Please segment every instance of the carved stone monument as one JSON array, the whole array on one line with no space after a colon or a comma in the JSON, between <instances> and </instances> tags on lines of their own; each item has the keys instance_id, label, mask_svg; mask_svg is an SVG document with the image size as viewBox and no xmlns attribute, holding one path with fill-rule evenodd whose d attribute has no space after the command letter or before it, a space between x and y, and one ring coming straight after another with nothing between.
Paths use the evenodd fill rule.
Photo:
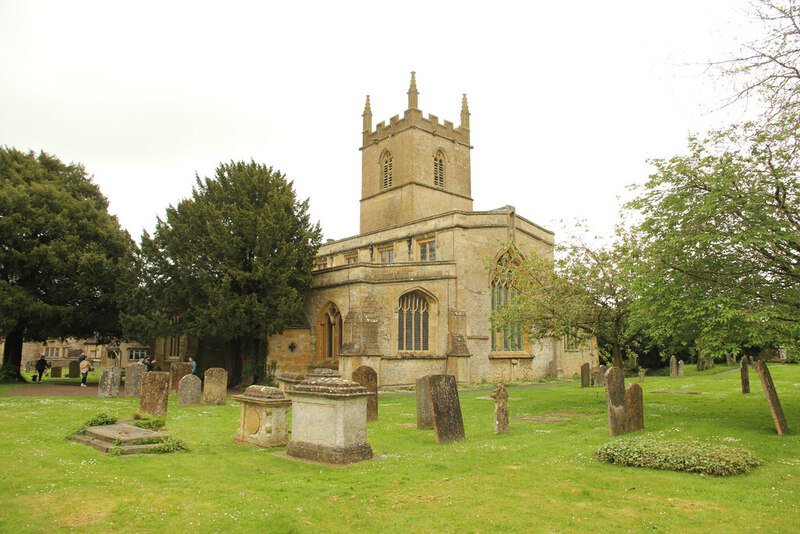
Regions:
<instances>
[{"instance_id":1,"label":"carved stone monument","mask_svg":"<svg viewBox=\"0 0 800 534\"><path fill-rule=\"evenodd\" d=\"M455 377L451 375L430 375L426 377L430 394L433 422L437 443L443 443L458 440L465 439L462 415Z\"/></svg>"},{"instance_id":2,"label":"carved stone monument","mask_svg":"<svg viewBox=\"0 0 800 534\"><path fill-rule=\"evenodd\" d=\"M609 427L609 432L611 436L627 433L626 394L622 370L616 366L612 366L605 374L605 384L607 399L607 403Z\"/></svg>"},{"instance_id":3,"label":"carved stone monument","mask_svg":"<svg viewBox=\"0 0 800 534\"><path fill-rule=\"evenodd\" d=\"M681 378L685 377L685 365L683 360L678 361L678 377Z\"/></svg>"},{"instance_id":4,"label":"carved stone monument","mask_svg":"<svg viewBox=\"0 0 800 534\"><path fill-rule=\"evenodd\" d=\"M372 450L366 441L366 405L369 392L358 383L338 378L324 378L308 379L298 384L289 392L292 399L292 439L287 443L286 454L293 457L331 464L347 464L372 458Z\"/></svg>"},{"instance_id":5,"label":"carved stone monument","mask_svg":"<svg viewBox=\"0 0 800 534\"><path fill-rule=\"evenodd\" d=\"M51 370L51 377L54 378L58 378L62 377L62 368L60 367L52 367Z\"/></svg>"},{"instance_id":6,"label":"carved stone monument","mask_svg":"<svg viewBox=\"0 0 800 534\"><path fill-rule=\"evenodd\" d=\"M771 375L767 366L764 361L756 361L755 366L760 378L775 424L777 431L779 435L785 435L788 431L788 427Z\"/></svg>"},{"instance_id":7,"label":"carved stone monument","mask_svg":"<svg viewBox=\"0 0 800 534\"><path fill-rule=\"evenodd\" d=\"M201 395L202 381L195 375L189 374L181 378L178 390L178 404L187 406L190 405L199 405L201 400Z\"/></svg>"},{"instance_id":8,"label":"carved stone monument","mask_svg":"<svg viewBox=\"0 0 800 534\"><path fill-rule=\"evenodd\" d=\"M98 397L103 398L114 398L118 397L121 383L121 369L118 367L109 367L101 369L101 375L98 387Z\"/></svg>"},{"instance_id":9,"label":"carved stone monument","mask_svg":"<svg viewBox=\"0 0 800 534\"><path fill-rule=\"evenodd\" d=\"M367 421L373 421L378 420L378 385L377 374L370 366L360 366L352 374L353 381L358 383L367 389L370 394L367 400Z\"/></svg>"},{"instance_id":10,"label":"carved stone monument","mask_svg":"<svg viewBox=\"0 0 800 534\"><path fill-rule=\"evenodd\" d=\"M228 374L226 370L222 368L211 368L206 370L204 376L203 403L206 405L226 405L227 388Z\"/></svg>"},{"instance_id":11,"label":"carved stone monument","mask_svg":"<svg viewBox=\"0 0 800 534\"><path fill-rule=\"evenodd\" d=\"M174 362L170 364L170 369L169 373L170 375L169 394L178 394L178 387L181 379L188 374L191 374L192 368L191 362Z\"/></svg>"},{"instance_id":12,"label":"carved stone monument","mask_svg":"<svg viewBox=\"0 0 800 534\"><path fill-rule=\"evenodd\" d=\"M68 378L80 378L79 362L73 360L69 362Z\"/></svg>"},{"instance_id":13,"label":"carved stone monument","mask_svg":"<svg viewBox=\"0 0 800 534\"><path fill-rule=\"evenodd\" d=\"M421 377L416 380L416 391L417 425L417 429L433 429L433 416L431 408L430 392L428 386L427 377Z\"/></svg>"},{"instance_id":14,"label":"carved stone monument","mask_svg":"<svg viewBox=\"0 0 800 534\"><path fill-rule=\"evenodd\" d=\"M590 387L591 383L590 378L590 366L588 363L584 363L581 367L581 388Z\"/></svg>"},{"instance_id":15,"label":"carved stone monument","mask_svg":"<svg viewBox=\"0 0 800 534\"><path fill-rule=\"evenodd\" d=\"M240 404L240 413L239 428L235 437L233 438L235 442L245 445L254 445L264 447L278 447L285 446L288 442L288 434L287 413L293 401L282 391L278 388L256 385L248 387L242 395L233 396Z\"/></svg>"},{"instance_id":16,"label":"carved stone monument","mask_svg":"<svg viewBox=\"0 0 800 534\"><path fill-rule=\"evenodd\" d=\"M670 357L670 378L677 378L678 376L678 371L677 360L675 356L674 355Z\"/></svg>"},{"instance_id":17,"label":"carved stone monument","mask_svg":"<svg viewBox=\"0 0 800 534\"><path fill-rule=\"evenodd\" d=\"M140 411L150 415L166 417L167 413L169 393L169 384L170 374L166 372L154 372L148 372L143 375L140 399Z\"/></svg>"},{"instance_id":18,"label":"carved stone monument","mask_svg":"<svg viewBox=\"0 0 800 534\"><path fill-rule=\"evenodd\" d=\"M748 363L748 357L743 355L741 359L740 369L741 383L741 388L742 394L749 394L750 392L749 372Z\"/></svg>"},{"instance_id":19,"label":"carved stone monument","mask_svg":"<svg viewBox=\"0 0 800 534\"><path fill-rule=\"evenodd\" d=\"M509 430L508 394L503 384L501 382L494 391L491 397L495 400L494 423L494 434L506 434ZM587 369L588 372L588 364L583 364Z\"/></svg>"},{"instance_id":20,"label":"carved stone monument","mask_svg":"<svg viewBox=\"0 0 800 534\"><path fill-rule=\"evenodd\" d=\"M643 413L643 396L641 387L635 383L627 385L626 392L627 431L636 431L644 428Z\"/></svg>"},{"instance_id":21,"label":"carved stone monument","mask_svg":"<svg viewBox=\"0 0 800 534\"><path fill-rule=\"evenodd\" d=\"M146 371L146 366L139 364L132 364L125 368L124 396L129 397L139 396L141 391L142 379L143 376Z\"/></svg>"}]
</instances>

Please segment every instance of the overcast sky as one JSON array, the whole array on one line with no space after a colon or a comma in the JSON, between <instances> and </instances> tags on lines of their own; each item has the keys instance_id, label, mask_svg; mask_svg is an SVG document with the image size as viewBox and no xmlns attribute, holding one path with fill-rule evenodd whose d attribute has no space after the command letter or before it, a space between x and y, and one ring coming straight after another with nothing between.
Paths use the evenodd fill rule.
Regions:
<instances>
[{"instance_id":1,"label":"overcast sky","mask_svg":"<svg viewBox=\"0 0 800 534\"><path fill-rule=\"evenodd\" d=\"M513 2L379 2L149 2L0 0L0 145L50 153L66 162L82 162L110 202L110 209L135 239L152 228L168 206L190 195L197 174L209 177L220 162L254 159L285 172L302 198L310 197L312 218L320 221L326 238L338 239L358 233L361 162L360 143L365 95L370 94L374 125L406 110L410 71L416 70L420 109L458 125L462 93L467 93L471 112L472 190L476 211L513 204L520 215L553 230L560 230L559 220L586 219L595 233L609 233L619 217L619 196L626 196L626 185L644 182L651 171L647 158L669 157L685 150L688 135L746 117L741 109L717 109L730 91L705 69L708 61L729 58L743 38L753 34L745 0Z\"/></svg>"}]
</instances>

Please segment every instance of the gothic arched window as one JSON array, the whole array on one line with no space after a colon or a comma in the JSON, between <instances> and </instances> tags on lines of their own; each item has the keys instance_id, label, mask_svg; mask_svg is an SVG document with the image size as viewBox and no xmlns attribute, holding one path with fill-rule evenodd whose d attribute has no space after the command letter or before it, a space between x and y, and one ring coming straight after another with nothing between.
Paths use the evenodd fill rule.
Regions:
<instances>
[{"instance_id":1,"label":"gothic arched window","mask_svg":"<svg viewBox=\"0 0 800 534\"><path fill-rule=\"evenodd\" d=\"M318 351L318 359L333 359L338 358L342 343L342 316L337 306L334 303L330 302L321 310L318 323Z\"/></svg>"},{"instance_id":2,"label":"gothic arched window","mask_svg":"<svg viewBox=\"0 0 800 534\"><path fill-rule=\"evenodd\" d=\"M398 313L398 351L429 351L429 301L422 293L415 291L400 297Z\"/></svg>"},{"instance_id":3,"label":"gothic arched window","mask_svg":"<svg viewBox=\"0 0 800 534\"><path fill-rule=\"evenodd\" d=\"M384 189L388 188L392 186L392 157L390 153L386 152L383 156L381 161L382 171L382 188Z\"/></svg>"},{"instance_id":4,"label":"gothic arched window","mask_svg":"<svg viewBox=\"0 0 800 534\"><path fill-rule=\"evenodd\" d=\"M502 352L512 352L524 350L523 341L523 331L520 325L510 325L500 328L491 329L491 350ZM516 299L517 293L516 289L510 284L507 278L501 275L495 275L491 282L491 310L493 314L500 311L511 302ZM504 272L500 267L508 262L515 262L507 252L498 261L498 267L497 272Z\"/></svg>"},{"instance_id":5,"label":"gothic arched window","mask_svg":"<svg viewBox=\"0 0 800 534\"><path fill-rule=\"evenodd\" d=\"M444 155L441 150L437 152L434 156L434 186L444 187L445 183L445 160Z\"/></svg>"}]
</instances>

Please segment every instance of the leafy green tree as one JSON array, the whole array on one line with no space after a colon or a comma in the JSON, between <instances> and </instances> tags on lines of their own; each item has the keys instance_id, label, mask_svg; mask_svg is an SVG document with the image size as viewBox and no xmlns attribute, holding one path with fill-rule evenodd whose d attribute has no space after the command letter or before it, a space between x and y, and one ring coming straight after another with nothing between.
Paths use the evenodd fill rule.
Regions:
<instances>
[{"instance_id":1,"label":"leafy green tree","mask_svg":"<svg viewBox=\"0 0 800 534\"><path fill-rule=\"evenodd\" d=\"M638 197L628 206L642 213L638 231L643 244L637 291L642 297L642 316L656 337L681 335L685 341L702 339L703 349L714 355L726 353L739 354L745 347L790 343L797 338L800 307L800 189L796 129L787 124L780 128L764 129L751 125L735 126L702 139L691 138L688 155L653 161L656 171L638 191Z\"/></svg>"},{"instance_id":2,"label":"leafy green tree","mask_svg":"<svg viewBox=\"0 0 800 534\"><path fill-rule=\"evenodd\" d=\"M114 216L109 215L107 200L87 175L83 166L76 164L65 165L56 158L43 152L38 155L0 147L0 333L5 339L3 362L6 376L18 376L23 341L43 341L54 338L75 337L114 338L120 336L119 305L122 281L128 280L130 261L135 245Z\"/></svg>"},{"instance_id":3,"label":"leafy green tree","mask_svg":"<svg viewBox=\"0 0 800 534\"><path fill-rule=\"evenodd\" d=\"M296 324L302 315L303 299L311 284L313 263L321 238L319 224L311 224L307 201L298 201L291 183L279 172L258 163L232 162L218 167L214 178L198 179L191 197L167 209L165 221L159 218L153 237L143 234L141 264L144 284L136 290L136 304L125 318L129 331L140 338L187 335L197 338L214 337L225 340L237 356L231 378L237 380L244 363L255 364L255 380L264 379L268 337Z\"/></svg>"},{"instance_id":4,"label":"leafy green tree","mask_svg":"<svg viewBox=\"0 0 800 534\"><path fill-rule=\"evenodd\" d=\"M586 340L593 337L611 348L614 364L622 368L624 355L640 330L630 321L636 299L632 287L631 249L633 245L631 236L620 229L616 239L610 246L589 246L576 236L558 248L556 260L532 252L526 255L512 248L497 268L495 276L505 279L508 286L514 289L515 299L491 318L496 327L522 326L533 339L573 337L578 336Z\"/></svg>"}]
</instances>

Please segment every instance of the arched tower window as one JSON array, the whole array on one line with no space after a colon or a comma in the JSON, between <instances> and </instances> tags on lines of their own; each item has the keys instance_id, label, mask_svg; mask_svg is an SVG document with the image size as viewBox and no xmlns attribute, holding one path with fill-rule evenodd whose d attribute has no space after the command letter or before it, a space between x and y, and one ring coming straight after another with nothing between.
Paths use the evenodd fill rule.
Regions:
<instances>
[{"instance_id":1,"label":"arched tower window","mask_svg":"<svg viewBox=\"0 0 800 534\"><path fill-rule=\"evenodd\" d=\"M323 308L318 319L318 330L317 349L318 359L333 359L338 358L342 343L342 316L337 306L332 302Z\"/></svg>"},{"instance_id":2,"label":"arched tower window","mask_svg":"<svg viewBox=\"0 0 800 534\"><path fill-rule=\"evenodd\" d=\"M444 155L441 151L437 151L434 157L434 185L440 187L444 187L445 183L445 160Z\"/></svg>"},{"instance_id":3,"label":"arched tower window","mask_svg":"<svg viewBox=\"0 0 800 534\"><path fill-rule=\"evenodd\" d=\"M512 325L502 328L492 329L491 334L491 351L508 352L520 351L524 350L523 341L523 332L521 327L516 325ZM516 299L517 293L515 288L511 286L506 278L501 276L493 276L491 283L491 309L492 313L499 312L508 304ZM498 264L511 261L509 253L505 253L498 261ZM503 269L498 268L497 272L503 272Z\"/></svg>"},{"instance_id":4,"label":"arched tower window","mask_svg":"<svg viewBox=\"0 0 800 534\"><path fill-rule=\"evenodd\" d=\"M382 169L382 188L384 189L388 188L392 186L392 157L390 153L386 152L383 156L381 161Z\"/></svg>"},{"instance_id":5,"label":"arched tower window","mask_svg":"<svg viewBox=\"0 0 800 534\"><path fill-rule=\"evenodd\" d=\"M429 313L430 305L428 300L422 293L416 291L400 296L398 314L398 351L429 351Z\"/></svg>"}]
</instances>

